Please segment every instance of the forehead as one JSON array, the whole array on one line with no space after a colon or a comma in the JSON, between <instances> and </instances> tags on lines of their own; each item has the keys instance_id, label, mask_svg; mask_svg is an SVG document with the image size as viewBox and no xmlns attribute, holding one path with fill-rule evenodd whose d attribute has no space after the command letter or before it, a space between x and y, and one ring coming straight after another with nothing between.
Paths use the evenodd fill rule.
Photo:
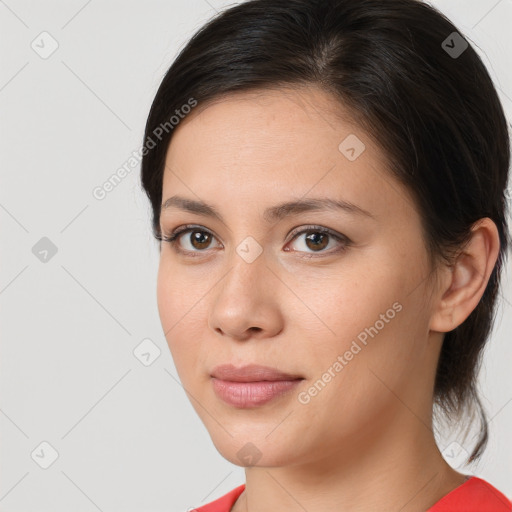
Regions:
<instances>
[{"instance_id":1,"label":"forehead","mask_svg":"<svg viewBox=\"0 0 512 512\"><path fill-rule=\"evenodd\" d=\"M366 209L381 205L403 191L386 170L386 161L382 152L366 133L354 121L335 98L326 92L316 88L266 90L232 94L199 106L176 127L166 157L162 200L175 193L208 200L218 197L222 201L244 201L244 206L263 202L276 203L288 198L325 195L344 198Z\"/></svg>"},{"instance_id":2,"label":"forehead","mask_svg":"<svg viewBox=\"0 0 512 512\"><path fill-rule=\"evenodd\" d=\"M175 130L168 152L172 158L173 148L177 140L188 142L195 137L200 137L205 141L213 138L210 150L222 149L223 154L230 145L245 146L249 149L257 145L264 145L268 152L285 144L284 150L293 148L298 151L307 136L315 145L320 138L326 143L315 151L326 150L331 142L335 143L331 150L337 152L338 138L347 130L365 139L370 139L357 124L348 111L335 97L323 90L312 86L303 86L295 89L286 87L260 90L240 91L223 95L198 106L182 120Z\"/></svg>"}]
</instances>

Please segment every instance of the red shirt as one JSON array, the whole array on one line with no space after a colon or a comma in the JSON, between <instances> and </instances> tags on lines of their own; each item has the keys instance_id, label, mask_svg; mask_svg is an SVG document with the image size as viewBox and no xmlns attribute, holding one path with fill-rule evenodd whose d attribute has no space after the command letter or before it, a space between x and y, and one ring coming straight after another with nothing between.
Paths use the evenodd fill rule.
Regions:
<instances>
[{"instance_id":1,"label":"red shirt","mask_svg":"<svg viewBox=\"0 0 512 512\"><path fill-rule=\"evenodd\" d=\"M512 512L512 502L499 491L486 481L472 475L470 478L445 496L425 512ZM222 497L210 503L196 509L192 509L192 512L229 512L238 498L246 487L244 483Z\"/></svg>"}]
</instances>

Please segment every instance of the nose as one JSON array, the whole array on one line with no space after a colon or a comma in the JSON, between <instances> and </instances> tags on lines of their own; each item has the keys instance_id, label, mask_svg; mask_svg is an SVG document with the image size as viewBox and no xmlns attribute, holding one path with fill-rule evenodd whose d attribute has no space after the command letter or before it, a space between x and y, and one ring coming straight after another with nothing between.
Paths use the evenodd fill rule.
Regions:
<instances>
[{"instance_id":1,"label":"nose","mask_svg":"<svg viewBox=\"0 0 512 512\"><path fill-rule=\"evenodd\" d=\"M263 338L275 336L283 329L283 318L278 290L281 283L272 269L268 266L263 253L251 262L246 261L235 252L230 261L230 268L211 293L209 308L209 327L219 334L223 336L240 340L245 340L252 337Z\"/></svg>"}]
</instances>

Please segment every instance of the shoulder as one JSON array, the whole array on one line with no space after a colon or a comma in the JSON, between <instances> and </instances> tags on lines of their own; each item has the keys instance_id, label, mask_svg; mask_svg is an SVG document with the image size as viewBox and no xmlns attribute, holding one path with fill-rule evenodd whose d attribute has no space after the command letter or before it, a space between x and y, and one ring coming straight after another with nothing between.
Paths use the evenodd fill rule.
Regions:
<instances>
[{"instance_id":1,"label":"shoulder","mask_svg":"<svg viewBox=\"0 0 512 512\"><path fill-rule=\"evenodd\" d=\"M191 512L229 512L234 504L245 488L245 484L242 484L228 493L216 500L200 507L191 510Z\"/></svg>"},{"instance_id":2,"label":"shoulder","mask_svg":"<svg viewBox=\"0 0 512 512\"><path fill-rule=\"evenodd\" d=\"M449 493L432 507L427 512L512 512L512 502L501 492L488 482L476 476L472 476L458 487Z\"/></svg>"}]
</instances>

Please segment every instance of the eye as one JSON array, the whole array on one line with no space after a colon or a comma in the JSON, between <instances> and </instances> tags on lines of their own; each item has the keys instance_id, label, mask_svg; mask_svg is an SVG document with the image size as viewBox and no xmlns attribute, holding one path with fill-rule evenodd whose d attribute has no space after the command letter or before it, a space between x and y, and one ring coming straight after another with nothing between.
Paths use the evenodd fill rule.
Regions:
<instances>
[{"instance_id":1,"label":"eye","mask_svg":"<svg viewBox=\"0 0 512 512\"><path fill-rule=\"evenodd\" d=\"M351 242L347 237L322 226L311 225L304 228L292 232L292 241L299 238L302 235L306 235L303 240L302 249L294 249L295 252L305 252L309 258L315 256L315 253L320 253L320 255L340 252L346 249ZM200 226L194 226L186 225L177 229L168 235L162 235L161 240L170 244L177 252L188 255L195 256L211 248L212 240L216 240L216 237L209 231ZM339 246L333 250L325 251L330 245ZM185 247L180 243L183 237L185 243ZM217 247L223 247L220 243ZM285 247L285 251L291 251Z\"/></svg>"},{"instance_id":2,"label":"eye","mask_svg":"<svg viewBox=\"0 0 512 512\"><path fill-rule=\"evenodd\" d=\"M215 239L214 235L209 231L199 226L191 226L187 225L177 229L169 235L164 235L161 239L166 242L170 243L177 252L186 253L204 252L205 249L208 249L211 244L212 239ZM185 241L186 248L181 247L180 241L182 237ZM188 234L188 236L182 236Z\"/></svg>"},{"instance_id":3,"label":"eye","mask_svg":"<svg viewBox=\"0 0 512 512\"><path fill-rule=\"evenodd\" d=\"M299 239L299 236L306 235L299 244L298 252L306 252L310 258L314 253L319 253L322 255L326 253L330 254L340 252L346 249L350 242L348 238L325 227L312 225L292 233L293 237L292 241ZM323 250L330 246L329 245L339 246L333 250ZM290 250L285 248L285 252Z\"/></svg>"}]
</instances>

